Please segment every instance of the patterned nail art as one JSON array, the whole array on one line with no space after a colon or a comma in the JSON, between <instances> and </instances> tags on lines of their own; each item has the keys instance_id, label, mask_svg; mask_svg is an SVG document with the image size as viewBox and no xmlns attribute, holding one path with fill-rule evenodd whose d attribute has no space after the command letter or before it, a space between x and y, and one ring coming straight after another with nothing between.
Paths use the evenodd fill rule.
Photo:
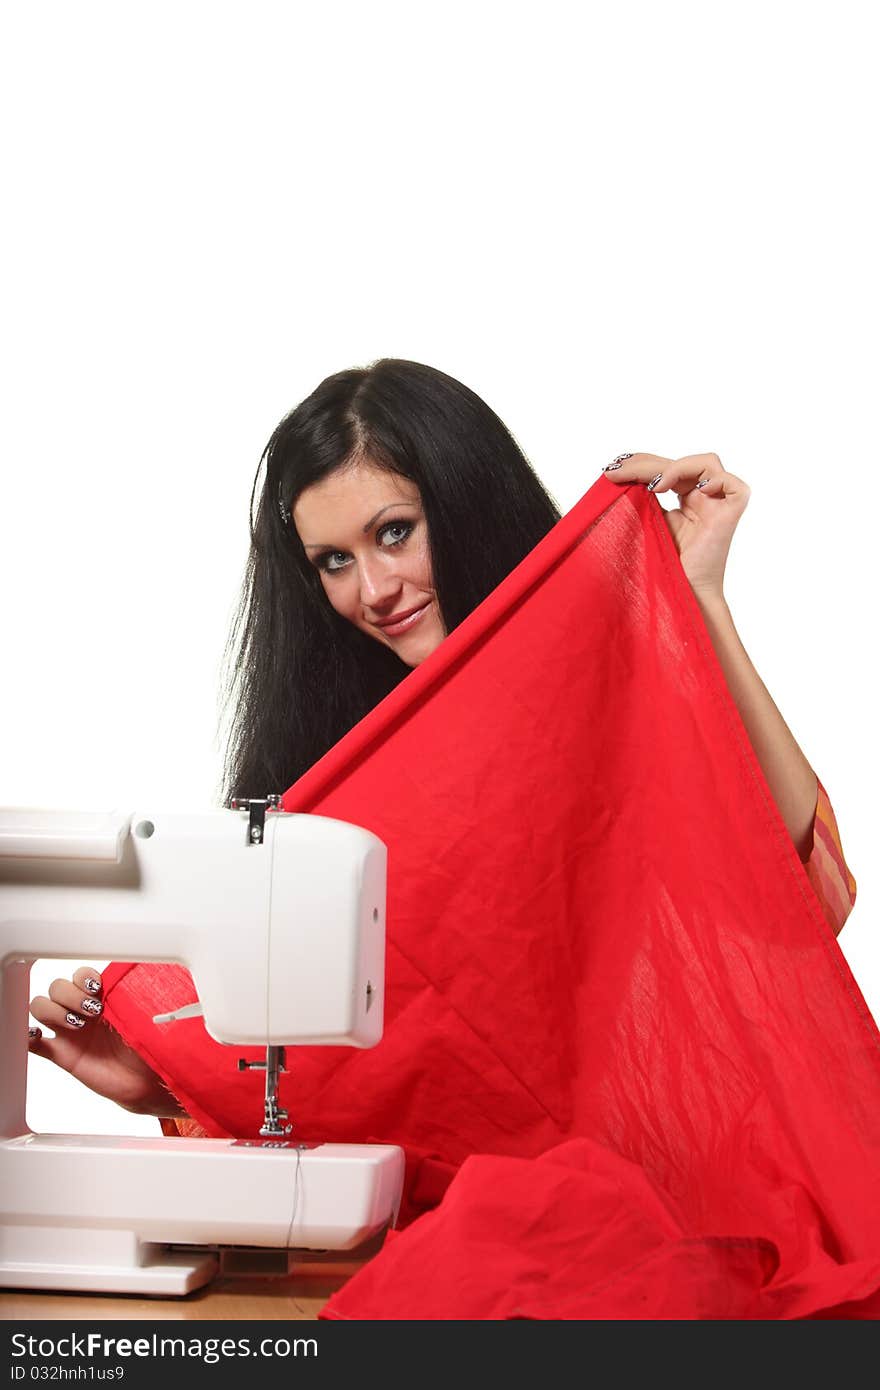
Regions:
<instances>
[{"instance_id":1,"label":"patterned nail art","mask_svg":"<svg viewBox=\"0 0 880 1390\"><path fill-rule=\"evenodd\" d=\"M710 480L709 479L705 479L700 481L696 485L696 489L701 489L707 486Z\"/></svg>"},{"instance_id":2,"label":"patterned nail art","mask_svg":"<svg viewBox=\"0 0 880 1390\"><path fill-rule=\"evenodd\" d=\"M634 456L633 453L623 453L623 454L616 456L612 463L604 467L602 471L607 472L613 471L622 466L622 462Z\"/></svg>"},{"instance_id":3,"label":"patterned nail art","mask_svg":"<svg viewBox=\"0 0 880 1390\"><path fill-rule=\"evenodd\" d=\"M28 1033L29 1038L38 1038L42 1037L42 1031L39 1027L29 1026Z\"/></svg>"},{"instance_id":4,"label":"patterned nail art","mask_svg":"<svg viewBox=\"0 0 880 1390\"><path fill-rule=\"evenodd\" d=\"M647 490L653 491L662 478L662 473L657 473L647 485Z\"/></svg>"},{"instance_id":5,"label":"patterned nail art","mask_svg":"<svg viewBox=\"0 0 880 1390\"><path fill-rule=\"evenodd\" d=\"M66 1012L65 1017L68 1024L76 1028L82 1028L85 1024L85 1020L72 1012Z\"/></svg>"},{"instance_id":6,"label":"patterned nail art","mask_svg":"<svg viewBox=\"0 0 880 1390\"><path fill-rule=\"evenodd\" d=\"M101 1014L103 1010L103 1003L92 998L83 998L80 1008L86 1012L96 1016Z\"/></svg>"},{"instance_id":7,"label":"patterned nail art","mask_svg":"<svg viewBox=\"0 0 880 1390\"><path fill-rule=\"evenodd\" d=\"M89 977L84 981L84 986L90 993L95 994L99 993L101 990L101 982L93 977Z\"/></svg>"}]
</instances>

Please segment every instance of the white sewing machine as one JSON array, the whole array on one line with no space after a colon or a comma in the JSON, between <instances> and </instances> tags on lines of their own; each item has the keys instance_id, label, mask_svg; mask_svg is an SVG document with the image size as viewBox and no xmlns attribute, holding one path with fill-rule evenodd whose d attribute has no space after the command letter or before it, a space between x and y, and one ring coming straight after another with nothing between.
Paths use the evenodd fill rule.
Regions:
<instances>
[{"instance_id":1,"label":"white sewing machine","mask_svg":"<svg viewBox=\"0 0 880 1390\"><path fill-rule=\"evenodd\" d=\"M271 797L195 814L87 813L18 809L0 810L0 1052L4 1064L0 1111L0 1285L181 1295L211 1280L227 1250L351 1250L394 1224L401 1196L405 1157L396 1145L299 1144L279 1103L278 1084L286 1044L375 1046L383 1031L386 847L372 832L332 818L283 813ZM157 1027L201 1011L208 1034L225 1045L267 1046L264 1114L254 1117L253 1140L82 1136L32 1133L25 1122L29 977L33 961L47 957L177 962L190 969L199 999L188 1008L159 1018Z\"/></svg>"}]
</instances>

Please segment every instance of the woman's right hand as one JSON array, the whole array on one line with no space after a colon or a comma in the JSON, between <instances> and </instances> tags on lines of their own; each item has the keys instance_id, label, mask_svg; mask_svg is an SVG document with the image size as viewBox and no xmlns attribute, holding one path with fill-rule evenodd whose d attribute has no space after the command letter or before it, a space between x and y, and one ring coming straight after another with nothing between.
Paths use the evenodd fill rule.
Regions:
<instances>
[{"instance_id":1,"label":"woman's right hand","mask_svg":"<svg viewBox=\"0 0 880 1390\"><path fill-rule=\"evenodd\" d=\"M160 1116L182 1116L185 1112L158 1076L103 1018L103 986L100 974L94 967L82 966L75 971L71 979L55 979L49 987L49 996L36 996L28 1006L33 1017L54 1031L54 1039L45 1038L39 1028L29 1028L29 1051L53 1062L90 1089L132 1112Z\"/></svg>"}]
</instances>

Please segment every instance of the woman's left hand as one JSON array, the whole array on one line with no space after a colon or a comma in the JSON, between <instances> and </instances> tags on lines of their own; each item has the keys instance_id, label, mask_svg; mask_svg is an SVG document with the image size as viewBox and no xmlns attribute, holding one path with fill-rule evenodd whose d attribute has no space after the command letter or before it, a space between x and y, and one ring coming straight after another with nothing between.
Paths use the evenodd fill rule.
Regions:
<instances>
[{"instance_id":1,"label":"woman's left hand","mask_svg":"<svg viewBox=\"0 0 880 1390\"><path fill-rule=\"evenodd\" d=\"M723 597L723 580L726 562L734 531L748 503L751 490L742 479L724 470L718 454L708 453L672 459L645 453L619 456L620 466L609 473L607 465L602 473L616 483L652 482L658 474L662 475L650 490L658 493L673 489L678 495L681 503L677 509L662 509L669 530L678 550L682 567L697 597Z\"/></svg>"}]
</instances>

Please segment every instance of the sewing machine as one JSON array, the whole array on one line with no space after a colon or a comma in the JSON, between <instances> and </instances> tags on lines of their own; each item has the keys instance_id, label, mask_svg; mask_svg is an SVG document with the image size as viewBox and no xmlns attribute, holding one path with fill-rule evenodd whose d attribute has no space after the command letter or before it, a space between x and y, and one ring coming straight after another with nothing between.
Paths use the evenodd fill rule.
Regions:
<instances>
[{"instance_id":1,"label":"sewing machine","mask_svg":"<svg viewBox=\"0 0 880 1390\"><path fill-rule=\"evenodd\" d=\"M285 1048L297 1044L373 1047L383 1031L386 847L372 832L331 818L282 812L276 796L194 814L92 813L20 809L0 810L0 1040L4 1079L0 1099L0 1285L180 1295L211 1280L228 1251L352 1250L395 1223L401 1195L405 1157L396 1145L299 1144L278 1096ZM26 1126L27 1040L30 966L49 957L177 962L190 970L198 998L186 1007L153 1020L160 1027L200 1012L209 1036L230 1047L230 1068L239 1064L235 1046L266 1046L264 1101L250 1140L35 1134Z\"/></svg>"}]
</instances>

